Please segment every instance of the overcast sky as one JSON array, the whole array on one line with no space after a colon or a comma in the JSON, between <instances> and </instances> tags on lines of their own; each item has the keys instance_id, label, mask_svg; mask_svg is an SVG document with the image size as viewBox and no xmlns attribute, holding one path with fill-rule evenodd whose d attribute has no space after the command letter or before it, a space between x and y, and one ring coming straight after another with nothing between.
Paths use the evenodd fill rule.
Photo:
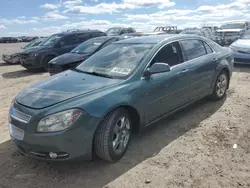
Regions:
<instances>
[{"instance_id":1,"label":"overcast sky","mask_svg":"<svg viewBox=\"0 0 250 188\"><path fill-rule=\"evenodd\" d=\"M221 25L226 22L237 20L250 20L250 0L1 0L0 9L0 36L41 35L46 36L51 34L69 29L99 29L105 31L107 28L115 26L132 26L139 31L151 31L157 26L174 25L182 28L200 26L204 24Z\"/></svg>"}]
</instances>

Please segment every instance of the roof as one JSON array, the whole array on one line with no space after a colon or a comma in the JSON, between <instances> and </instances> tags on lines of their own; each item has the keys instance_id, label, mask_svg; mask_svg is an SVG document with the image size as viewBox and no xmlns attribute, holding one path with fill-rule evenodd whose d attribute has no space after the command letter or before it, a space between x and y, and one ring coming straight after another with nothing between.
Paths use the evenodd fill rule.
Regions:
<instances>
[{"instance_id":1,"label":"roof","mask_svg":"<svg viewBox=\"0 0 250 188\"><path fill-rule=\"evenodd\" d=\"M167 34L165 35L160 35L148 36L144 36L132 38L126 39L115 43L144 43L146 44L147 43L155 44L165 40L172 39L178 39L176 40L190 37L196 37L196 38L199 36L193 35L176 34Z\"/></svg>"},{"instance_id":2,"label":"roof","mask_svg":"<svg viewBox=\"0 0 250 188\"><path fill-rule=\"evenodd\" d=\"M70 31L58 33L55 35L59 34L68 35L78 33L88 33L99 32L103 32L99 30L78 30L76 31Z\"/></svg>"}]
</instances>

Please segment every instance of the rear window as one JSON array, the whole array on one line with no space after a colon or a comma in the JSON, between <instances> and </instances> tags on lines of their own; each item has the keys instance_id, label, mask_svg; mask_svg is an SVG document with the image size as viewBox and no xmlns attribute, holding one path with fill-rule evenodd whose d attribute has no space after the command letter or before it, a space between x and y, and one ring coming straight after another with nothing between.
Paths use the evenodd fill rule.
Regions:
<instances>
[{"instance_id":1,"label":"rear window","mask_svg":"<svg viewBox=\"0 0 250 188\"><path fill-rule=\"evenodd\" d=\"M213 51L209 45L205 42L202 43L204 44L207 54L213 53Z\"/></svg>"},{"instance_id":2,"label":"rear window","mask_svg":"<svg viewBox=\"0 0 250 188\"><path fill-rule=\"evenodd\" d=\"M184 52L185 56L186 56L187 60L191 60L202 56L206 55L206 50L202 42L203 41L191 39L189 40L184 40L180 41L180 43Z\"/></svg>"}]
</instances>

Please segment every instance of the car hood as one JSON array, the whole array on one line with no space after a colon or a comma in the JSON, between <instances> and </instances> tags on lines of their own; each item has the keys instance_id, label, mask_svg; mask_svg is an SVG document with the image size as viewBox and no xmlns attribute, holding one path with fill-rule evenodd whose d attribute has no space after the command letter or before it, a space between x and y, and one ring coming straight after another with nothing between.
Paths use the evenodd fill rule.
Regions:
<instances>
[{"instance_id":1,"label":"car hood","mask_svg":"<svg viewBox=\"0 0 250 188\"><path fill-rule=\"evenodd\" d=\"M62 73L60 73L54 76L49 77L41 81L34 83L30 85L19 93L16 97L16 101L21 104L30 108L36 109L40 109L48 107L80 95L86 95L113 85L122 81L117 79L112 79L101 77L86 74L73 71L69 70Z\"/></svg>"},{"instance_id":2,"label":"car hood","mask_svg":"<svg viewBox=\"0 0 250 188\"><path fill-rule=\"evenodd\" d=\"M242 29L220 29L215 32L240 32L244 30Z\"/></svg>"},{"instance_id":3,"label":"car hood","mask_svg":"<svg viewBox=\"0 0 250 188\"><path fill-rule=\"evenodd\" d=\"M68 53L64 54L53 59L53 61L52 59L50 63L53 64L60 64L60 65L72 63L85 60L86 59L91 55L89 54L83 54L71 53Z\"/></svg>"},{"instance_id":4,"label":"car hood","mask_svg":"<svg viewBox=\"0 0 250 188\"><path fill-rule=\"evenodd\" d=\"M34 46L36 47L32 47L27 49L22 52L23 54L27 54L34 53L41 51L45 49L48 49L48 47L44 46Z\"/></svg>"},{"instance_id":5,"label":"car hood","mask_svg":"<svg viewBox=\"0 0 250 188\"><path fill-rule=\"evenodd\" d=\"M250 48L250 39L240 39L236 41L232 44L232 46L246 48Z\"/></svg>"}]
</instances>

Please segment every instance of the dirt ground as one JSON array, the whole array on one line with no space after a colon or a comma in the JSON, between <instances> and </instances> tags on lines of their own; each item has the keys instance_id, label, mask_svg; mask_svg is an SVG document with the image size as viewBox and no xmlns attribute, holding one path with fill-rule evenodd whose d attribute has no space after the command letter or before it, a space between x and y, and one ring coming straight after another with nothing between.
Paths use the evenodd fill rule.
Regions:
<instances>
[{"instance_id":1,"label":"dirt ground","mask_svg":"<svg viewBox=\"0 0 250 188\"><path fill-rule=\"evenodd\" d=\"M8 111L11 101L18 92L32 82L47 77L48 73L31 73L27 71L19 65L7 65L0 62L0 161L0 188L98 188L102 187L111 188L132 188L201 187L208 187L215 188L223 187L227 188L232 187L250 187L250 70L250 66L236 67L226 99L218 102L212 102L208 100L203 100L176 114L156 124L145 132L138 135L134 135L130 146L125 156L120 162L114 163L110 163L99 160L88 162L49 163L25 157L21 155L17 151L15 146L10 140L7 123L8 121ZM0 44L0 55L6 51L21 47L24 44Z\"/></svg>"}]
</instances>

